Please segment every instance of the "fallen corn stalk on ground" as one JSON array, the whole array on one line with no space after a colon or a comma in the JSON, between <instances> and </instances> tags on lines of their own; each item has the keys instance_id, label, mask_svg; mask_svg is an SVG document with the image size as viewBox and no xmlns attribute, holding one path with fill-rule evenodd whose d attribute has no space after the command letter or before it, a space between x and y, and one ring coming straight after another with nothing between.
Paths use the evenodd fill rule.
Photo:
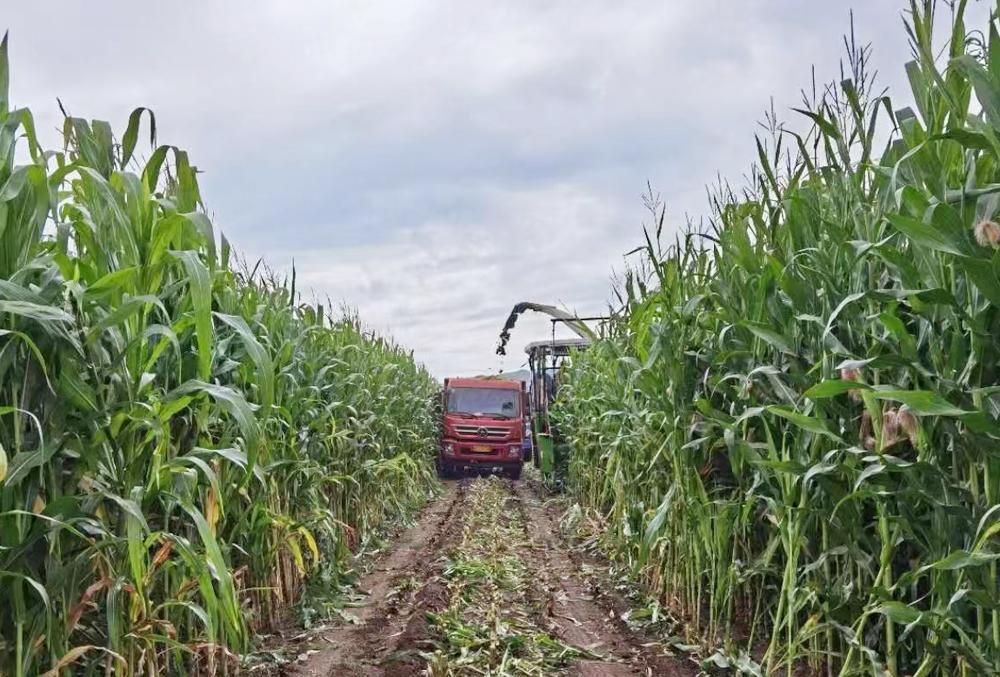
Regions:
<instances>
[{"instance_id":1,"label":"fallen corn stalk on ground","mask_svg":"<svg viewBox=\"0 0 1000 677\"><path fill-rule=\"evenodd\" d=\"M597 592L615 587L598 566L589 566L571 557L572 546L561 538L555 509L544 506L548 496L536 485L492 478L447 482L445 493L426 508L413 527L401 534L397 545L375 562L357 586L364 596L351 612L355 622L343 621L291 642L277 642L285 648L284 666L273 668L285 674L314 677L329 675L496 675L695 675L695 663L684 653L661 646L656 637L624 622L634 611L627 599Z\"/></svg>"}]
</instances>

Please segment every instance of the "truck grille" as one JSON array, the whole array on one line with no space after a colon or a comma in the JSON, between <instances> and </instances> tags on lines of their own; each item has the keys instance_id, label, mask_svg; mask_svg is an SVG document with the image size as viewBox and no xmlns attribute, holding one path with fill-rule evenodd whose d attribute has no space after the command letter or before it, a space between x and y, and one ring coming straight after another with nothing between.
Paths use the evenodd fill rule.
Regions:
<instances>
[{"instance_id":1,"label":"truck grille","mask_svg":"<svg viewBox=\"0 0 1000 677\"><path fill-rule=\"evenodd\" d=\"M508 437L510 432L508 428L489 426L461 425L456 425L455 430L458 435L467 436L471 436L488 439L504 439Z\"/></svg>"}]
</instances>

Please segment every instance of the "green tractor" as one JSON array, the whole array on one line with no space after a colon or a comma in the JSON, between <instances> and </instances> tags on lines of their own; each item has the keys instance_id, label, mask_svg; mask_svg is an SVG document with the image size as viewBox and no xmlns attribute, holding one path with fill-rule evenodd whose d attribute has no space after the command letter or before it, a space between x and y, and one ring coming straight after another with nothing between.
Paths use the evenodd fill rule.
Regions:
<instances>
[{"instance_id":1,"label":"green tractor","mask_svg":"<svg viewBox=\"0 0 1000 677\"><path fill-rule=\"evenodd\" d=\"M532 378L529 396L533 444L533 462L547 482L559 483L564 475L567 458L565 444L550 420L549 407L554 402L560 383L560 369L563 362L575 351L586 349L589 344L588 339L576 338L533 342L526 346Z\"/></svg>"},{"instance_id":2,"label":"green tractor","mask_svg":"<svg viewBox=\"0 0 1000 677\"><path fill-rule=\"evenodd\" d=\"M605 318L582 318L552 306L528 302L522 302L515 305L501 332L497 355L505 355L507 343L518 316L528 310L550 315L553 328L551 340L532 342L525 347L531 376L529 394L531 427L533 442L532 459L535 467L539 468L545 483L561 485L568 456L565 445L550 417L550 408L558 392L562 364L576 352L585 350L596 337L594 333L584 322L592 320L600 320ZM561 322L577 335L576 339L555 339L555 328Z\"/></svg>"}]
</instances>

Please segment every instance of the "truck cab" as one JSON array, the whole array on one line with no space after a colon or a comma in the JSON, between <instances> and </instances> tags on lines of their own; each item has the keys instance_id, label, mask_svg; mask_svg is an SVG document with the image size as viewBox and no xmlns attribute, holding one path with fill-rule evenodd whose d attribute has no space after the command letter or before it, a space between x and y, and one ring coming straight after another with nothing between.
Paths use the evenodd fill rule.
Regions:
<instances>
[{"instance_id":1,"label":"truck cab","mask_svg":"<svg viewBox=\"0 0 1000 677\"><path fill-rule=\"evenodd\" d=\"M515 480L520 477L525 455L524 446L527 400L524 383L491 378L449 378L444 381L442 396L442 439L438 462L438 470L442 477L453 477L467 471L501 472Z\"/></svg>"}]
</instances>

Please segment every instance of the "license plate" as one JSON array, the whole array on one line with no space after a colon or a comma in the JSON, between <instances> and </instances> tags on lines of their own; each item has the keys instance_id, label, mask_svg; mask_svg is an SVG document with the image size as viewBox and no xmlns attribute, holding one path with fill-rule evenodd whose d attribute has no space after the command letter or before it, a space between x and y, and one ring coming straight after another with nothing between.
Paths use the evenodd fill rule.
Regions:
<instances>
[{"instance_id":1,"label":"license plate","mask_svg":"<svg viewBox=\"0 0 1000 677\"><path fill-rule=\"evenodd\" d=\"M486 445L471 445L471 451L477 453L490 453L492 450L490 446Z\"/></svg>"}]
</instances>

